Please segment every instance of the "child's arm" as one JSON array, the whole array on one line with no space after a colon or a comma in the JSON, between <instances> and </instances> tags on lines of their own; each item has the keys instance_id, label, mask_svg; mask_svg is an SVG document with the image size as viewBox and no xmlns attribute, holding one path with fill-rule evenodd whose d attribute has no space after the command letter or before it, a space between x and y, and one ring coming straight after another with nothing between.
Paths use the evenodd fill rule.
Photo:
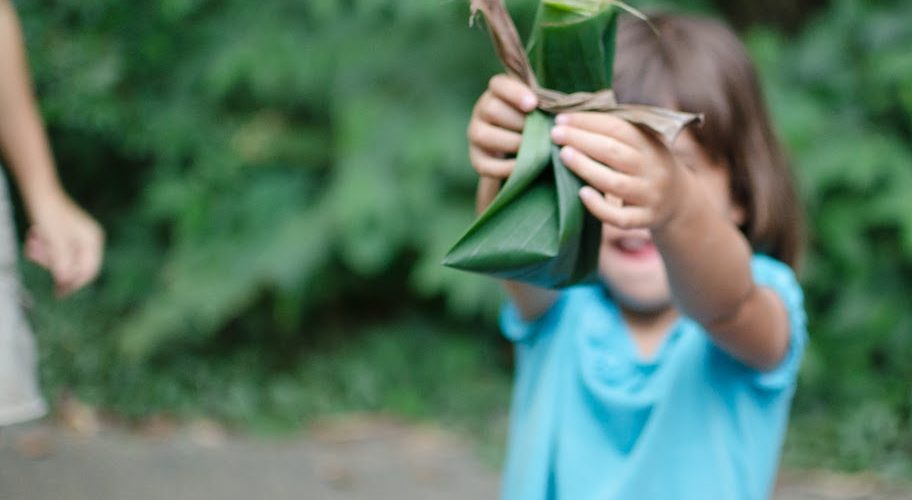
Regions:
<instances>
[{"instance_id":1,"label":"child's arm","mask_svg":"<svg viewBox=\"0 0 912 500\"><path fill-rule=\"evenodd\" d=\"M523 84L504 75L499 75L491 79L489 87L476 104L468 130L470 145L470 161L480 176L476 200L476 209L480 213L491 203L496 196L504 179L510 176L516 161L510 157L518 152L526 114L536 108L537 100L534 94ZM557 292L510 281L503 281L503 285L523 319L529 321L536 319L546 312L555 303Z\"/></svg>"},{"instance_id":2,"label":"child's arm","mask_svg":"<svg viewBox=\"0 0 912 500\"><path fill-rule=\"evenodd\" d=\"M54 277L59 295L65 295L83 286L96 276L102 263L103 233L99 225L68 197L60 183L42 122L32 93L21 29L14 9L8 0L0 0L0 96L0 148L17 183L32 225L26 245L26 253L29 258L50 270Z\"/></svg>"},{"instance_id":3,"label":"child's arm","mask_svg":"<svg viewBox=\"0 0 912 500\"><path fill-rule=\"evenodd\" d=\"M611 115L598 113L579 113L560 116L552 135L556 143L563 145L562 157L567 165L591 186L582 189L580 195L584 203L593 214L605 223L624 228L649 228L665 262L674 301L683 312L703 325L721 347L747 364L758 369L768 369L775 366L785 357L789 342L787 313L783 302L775 293L754 283L750 266L751 248L726 211L727 200L715 200L697 173L679 163L671 152L654 137ZM724 186L725 195L729 197L730 187Z\"/></svg>"}]
</instances>

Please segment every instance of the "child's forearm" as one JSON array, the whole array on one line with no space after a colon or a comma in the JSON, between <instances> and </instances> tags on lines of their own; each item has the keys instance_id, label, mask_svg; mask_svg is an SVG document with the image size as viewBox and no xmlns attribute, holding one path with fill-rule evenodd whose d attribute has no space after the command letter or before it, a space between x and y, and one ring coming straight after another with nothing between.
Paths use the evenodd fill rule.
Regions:
<instances>
[{"instance_id":1,"label":"child's forearm","mask_svg":"<svg viewBox=\"0 0 912 500\"><path fill-rule=\"evenodd\" d=\"M551 309L558 297L558 292L518 282L503 280L501 282L504 289L510 298L511 303L516 307L521 317L526 321L534 321L540 318Z\"/></svg>"},{"instance_id":2,"label":"child's forearm","mask_svg":"<svg viewBox=\"0 0 912 500\"><path fill-rule=\"evenodd\" d=\"M539 318L551 308L557 298L557 292L513 281L503 280L501 282L512 303L515 305L523 319L527 321L532 321ZM480 177L476 197L476 211L480 214L489 206L496 196L503 181L488 177Z\"/></svg>"},{"instance_id":3,"label":"child's forearm","mask_svg":"<svg viewBox=\"0 0 912 500\"><path fill-rule=\"evenodd\" d=\"M705 325L714 323L728 315L749 294L753 284L750 268L751 251L745 239L703 192L702 187L693 174L682 175L679 188L683 194L682 207L664 226L653 230L653 237L661 252L665 262L675 303L690 317Z\"/></svg>"},{"instance_id":4,"label":"child's forearm","mask_svg":"<svg viewBox=\"0 0 912 500\"><path fill-rule=\"evenodd\" d=\"M502 184L501 180L489 177L480 176L476 192L476 214L479 215L484 212L493 201L497 195L500 189Z\"/></svg>"},{"instance_id":5,"label":"child's forearm","mask_svg":"<svg viewBox=\"0 0 912 500\"><path fill-rule=\"evenodd\" d=\"M7 0L0 0L0 76L0 149L18 185L27 209L33 218L40 209L40 200L45 200L60 193L61 189L48 142L32 91L21 29L14 9Z\"/></svg>"},{"instance_id":6,"label":"child's forearm","mask_svg":"<svg viewBox=\"0 0 912 500\"><path fill-rule=\"evenodd\" d=\"M702 324L721 346L743 361L758 368L767 368L776 364L786 352L788 335L784 308L779 300L769 291L755 286L751 270L751 249L745 237L710 201L693 175L685 175L682 188L686 190L684 208L663 227L652 232L665 262L674 301L685 314Z\"/></svg>"}]
</instances>

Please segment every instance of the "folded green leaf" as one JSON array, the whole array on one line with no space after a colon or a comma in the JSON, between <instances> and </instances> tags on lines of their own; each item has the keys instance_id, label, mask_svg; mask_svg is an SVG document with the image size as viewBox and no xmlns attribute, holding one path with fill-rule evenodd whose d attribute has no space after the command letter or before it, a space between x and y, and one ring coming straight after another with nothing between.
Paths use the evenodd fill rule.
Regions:
<instances>
[{"instance_id":1,"label":"folded green leaf","mask_svg":"<svg viewBox=\"0 0 912 500\"><path fill-rule=\"evenodd\" d=\"M568 286L595 277L600 239L600 224L585 209L577 194L583 183L559 161L559 148L549 140L554 117L539 110L528 115L515 170L493 202L449 252L444 261L447 266L552 288ZM614 6L602 1L555 1L541 3L528 50L532 66L543 86L563 93L592 92L610 88L617 12Z\"/></svg>"}]
</instances>

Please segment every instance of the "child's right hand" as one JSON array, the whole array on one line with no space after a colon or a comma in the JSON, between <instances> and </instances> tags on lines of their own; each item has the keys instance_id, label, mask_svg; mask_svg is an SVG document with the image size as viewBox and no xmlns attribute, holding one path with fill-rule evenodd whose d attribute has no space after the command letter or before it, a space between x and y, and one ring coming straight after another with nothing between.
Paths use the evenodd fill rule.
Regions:
<instances>
[{"instance_id":1,"label":"child's right hand","mask_svg":"<svg viewBox=\"0 0 912 500\"><path fill-rule=\"evenodd\" d=\"M470 144L469 153L471 163L480 176L500 180L507 178L512 172L516 161L510 157L519 151L526 114L536 109L538 102L536 96L529 87L517 80L506 75L497 75L491 79L487 90L476 103L468 129L468 136Z\"/></svg>"}]
</instances>

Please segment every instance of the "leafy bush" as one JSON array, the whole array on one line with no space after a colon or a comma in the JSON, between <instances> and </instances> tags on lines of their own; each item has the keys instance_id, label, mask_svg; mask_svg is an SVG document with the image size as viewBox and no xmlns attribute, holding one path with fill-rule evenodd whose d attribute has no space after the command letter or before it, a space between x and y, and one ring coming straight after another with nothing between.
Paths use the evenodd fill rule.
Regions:
<instances>
[{"instance_id":1,"label":"leafy bush","mask_svg":"<svg viewBox=\"0 0 912 500\"><path fill-rule=\"evenodd\" d=\"M792 150L812 232L804 277L812 340L799 391L794 434L796 444L806 439L800 433L824 433L826 449L802 460L853 468L880 466L898 469L912 450L912 249L912 81L912 28L907 21L912 13L909 4L896 3L891 7L875 7L859 2L841 1L812 23L797 40L789 40L769 31L755 32L750 43L763 70L776 120ZM794 456L800 457L805 450L794 449Z\"/></svg>"},{"instance_id":2,"label":"leafy bush","mask_svg":"<svg viewBox=\"0 0 912 500\"><path fill-rule=\"evenodd\" d=\"M289 333L302 329L316 309L359 293L362 284L406 263L415 269L389 278L409 280L406 292L421 297L447 296L454 310L471 317L492 303L492 287L438 266L444 245L471 220L472 174L465 166L464 129L472 100L485 83L478 76L495 70L485 38L466 29L465 5L419 2L270 2L263 6L231 0L207 2L177 1L138 6L109 1L82 3L33 2L23 7L40 93L67 183L105 220L112 244L105 280L99 288L100 310L111 313L110 330L122 353L141 361L167 345L204 343L255 308L272 306L276 326Z\"/></svg>"},{"instance_id":3,"label":"leafy bush","mask_svg":"<svg viewBox=\"0 0 912 500\"><path fill-rule=\"evenodd\" d=\"M34 316L42 347L45 384L51 396L70 387L82 397L131 418L162 411L183 414L205 411L242 424L258 419L286 421L286 411L256 390L282 384L283 398L317 398L311 409L396 407L404 395L382 393L349 400L343 392L316 394L299 365L315 363L311 350L327 349L324 338L338 333L351 337L377 323L402 324L417 311L449 317L455 328L432 323L442 338L432 352L441 357L466 350L447 330L471 328L494 311L500 299L495 285L438 265L450 241L470 222L475 179L465 160L465 129L471 104L497 67L484 33L467 29L467 5L422 0L269 2L179 0L136 4L105 0L75 3L46 0L20 4L37 86L66 185L108 228L110 246L104 276L97 286L62 304L51 300L43 273L27 267L27 281L39 298ZM383 360L368 361L371 350L354 340L351 349L368 349L354 359L382 381ZM487 340L470 352L479 357L496 337L490 323L486 323ZM444 386L451 373L427 379ZM502 362L489 368L505 380ZM404 341L391 335L387 349Z\"/></svg>"}]
</instances>

